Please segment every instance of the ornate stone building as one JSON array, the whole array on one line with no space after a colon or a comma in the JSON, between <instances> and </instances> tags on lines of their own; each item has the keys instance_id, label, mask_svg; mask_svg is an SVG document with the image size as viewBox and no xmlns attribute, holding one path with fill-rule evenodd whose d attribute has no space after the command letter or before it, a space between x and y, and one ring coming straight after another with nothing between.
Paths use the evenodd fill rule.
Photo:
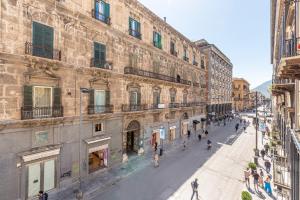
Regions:
<instances>
[{"instance_id":1,"label":"ornate stone building","mask_svg":"<svg viewBox=\"0 0 300 200\"><path fill-rule=\"evenodd\" d=\"M300 114L300 102L299 100L300 92L299 88L300 84L300 67L300 61L299 57L300 47L299 41L300 33L299 29L300 25L299 21L300 17L299 8L300 10L300 2L289 0L271 0L271 61L273 65L272 90L272 96L273 124L272 131L273 143L278 154L273 161L274 170L273 175L274 184L278 189L279 195L287 199L296 200L300 199Z\"/></svg>"},{"instance_id":2,"label":"ornate stone building","mask_svg":"<svg viewBox=\"0 0 300 200\"><path fill-rule=\"evenodd\" d=\"M232 95L232 74L233 66L229 59L213 44L209 44L206 40L203 39L195 42L201 52L206 56L207 60L206 59L207 67L207 92L208 90L207 96L208 100L207 111L209 118L217 118L222 117L227 113L231 112L232 108L231 93ZM204 61L202 64L205 65Z\"/></svg>"},{"instance_id":3,"label":"ornate stone building","mask_svg":"<svg viewBox=\"0 0 300 200\"><path fill-rule=\"evenodd\" d=\"M77 183L80 176L86 180L111 167L126 161L129 156L151 154L156 143L165 149L185 139L188 130L195 131L203 126L202 122L206 115L206 67L204 63L205 56L201 54L196 45L146 8L136 0L14 0L2 0L0 6L0 120L0 181L6 183L0 185L1 200L22 199L32 199L40 190L49 191L50 196L61 189Z\"/></svg>"},{"instance_id":4,"label":"ornate stone building","mask_svg":"<svg viewBox=\"0 0 300 200\"><path fill-rule=\"evenodd\" d=\"M233 90L232 94L233 102L233 107L234 111L238 112L250 109L251 105L250 104L250 97L249 99L250 91L250 84L245 79L241 78L233 78L232 85Z\"/></svg>"}]
</instances>

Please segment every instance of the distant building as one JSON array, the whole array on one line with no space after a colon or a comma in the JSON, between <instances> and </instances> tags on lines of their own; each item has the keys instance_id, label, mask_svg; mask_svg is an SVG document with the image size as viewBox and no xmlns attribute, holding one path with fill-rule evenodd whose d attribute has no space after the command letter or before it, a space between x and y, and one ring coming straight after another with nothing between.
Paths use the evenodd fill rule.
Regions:
<instances>
[{"instance_id":1,"label":"distant building","mask_svg":"<svg viewBox=\"0 0 300 200\"><path fill-rule=\"evenodd\" d=\"M250 106L250 101L249 96L250 92L249 88L250 86L249 82L242 78L233 78L232 85L233 90L232 94L233 106L234 111L235 111L239 112L245 110L250 109L251 105Z\"/></svg>"},{"instance_id":2,"label":"distant building","mask_svg":"<svg viewBox=\"0 0 300 200\"><path fill-rule=\"evenodd\" d=\"M256 92L256 91L252 91L251 93L250 91L249 98L249 106L251 109L256 107L256 93L257 93L257 104L258 106L263 105L266 99L266 98L262 93L258 91Z\"/></svg>"},{"instance_id":3,"label":"distant building","mask_svg":"<svg viewBox=\"0 0 300 200\"><path fill-rule=\"evenodd\" d=\"M232 74L233 66L229 58L217 47L213 44L208 43L206 40L203 39L195 42L195 44L199 47L200 51L206 55L207 61L207 95L208 99L207 106L207 113L210 118L217 117L221 117L231 112L232 108L232 101L231 97L232 91ZM202 62L201 65L205 65Z\"/></svg>"}]
</instances>

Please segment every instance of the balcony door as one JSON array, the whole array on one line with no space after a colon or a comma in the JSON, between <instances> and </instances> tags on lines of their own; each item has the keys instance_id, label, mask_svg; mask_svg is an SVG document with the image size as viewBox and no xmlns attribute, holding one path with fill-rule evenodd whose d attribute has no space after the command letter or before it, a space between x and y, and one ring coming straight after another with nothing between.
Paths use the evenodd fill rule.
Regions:
<instances>
[{"instance_id":1,"label":"balcony door","mask_svg":"<svg viewBox=\"0 0 300 200\"><path fill-rule=\"evenodd\" d=\"M106 98L106 94L105 96L106 92L103 90L95 90L95 112L98 113L104 112L105 110L106 100L105 102Z\"/></svg>"},{"instance_id":2,"label":"balcony door","mask_svg":"<svg viewBox=\"0 0 300 200\"><path fill-rule=\"evenodd\" d=\"M33 22L32 27L32 52L34 56L37 56L52 59L53 57L53 49L54 33L53 28L36 22Z\"/></svg>"},{"instance_id":3,"label":"balcony door","mask_svg":"<svg viewBox=\"0 0 300 200\"><path fill-rule=\"evenodd\" d=\"M36 86L34 87L33 96L33 117L36 118L47 117L52 115L52 88L50 87Z\"/></svg>"}]
</instances>

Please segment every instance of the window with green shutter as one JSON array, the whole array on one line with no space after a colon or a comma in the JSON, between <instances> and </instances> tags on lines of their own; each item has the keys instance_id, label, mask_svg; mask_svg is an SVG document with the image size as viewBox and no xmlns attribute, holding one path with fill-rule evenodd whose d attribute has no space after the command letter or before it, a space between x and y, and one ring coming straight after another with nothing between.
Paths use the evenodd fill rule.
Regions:
<instances>
[{"instance_id":1,"label":"window with green shutter","mask_svg":"<svg viewBox=\"0 0 300 200\"><path fill-rule=\"evenodd\" d=\"M110 4L107 3L101 0L95 0L95 8L93 12L95 18L108 24L110 24Z\"/></svg>"},{"instance_id":2,"label":"window with green shutter","mask_svg":"<svg viewBox=\"0 0 300 200\"><path fill-rule=\"evenodd\" d=\"M130 17L129 18L129 33L130 35L135 37L139 39L141 39L141 33L140 22L137 21Z\"/></svg>"},{"instance_id":3,"label":"window with green shutter","mask_svg":"<svg viewBox=\"0 0 300 200\"><path fill-rule=\"evenodd\" d=\"M36 22L33 22L32 27L32 32L33 30L32 37L32 52L34 56L37 56L46 58L53 59L53 47L54 33L53 28Z\"/></svg>"},{"instance_id":4,"label":"window with green shutter","mask_svg":"<svg viewBox=\"0 0 300 200\"><path fill-rule=\"evenodd\" d=\"M161 38L161 34L159 34L159 33L154 31L153 34L153 45L158 48L162 49Z\"/></svg>"},{"instance_id":5,"label":"window with green shutter","mask_svg":"<svg viewBox=\"0 0 300 200\"><path fill-rule=\"evenodd\" d=\"M94 66L100 68L104 68L104 66L106 62L106 46L102 44L95 42L94 43Z\"/></svg>"}]
</instances>

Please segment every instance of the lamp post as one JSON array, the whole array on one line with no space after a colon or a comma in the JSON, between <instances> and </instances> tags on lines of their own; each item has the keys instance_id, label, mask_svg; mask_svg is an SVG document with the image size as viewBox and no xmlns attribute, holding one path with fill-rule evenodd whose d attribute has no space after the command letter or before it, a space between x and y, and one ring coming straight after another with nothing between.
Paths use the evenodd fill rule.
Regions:
<instances>
[{"instance_id":1,"label":"lamp post","mask_svg":"<svg viewBox=\"0 0 300 200\"><path fill-rule=\"evenodd\" d=\"M82 185L81 170L82 166L81 157L81 152L82 146L81 148L82 143L81 138L82 140L81 134L82 136L82 93L85 94L90 92L91 91L87 88L80 88L80 113L79 130L79 189L76 195L77 200L78 199L82 199L83 198Z\"/></svg>"}]
</instances>

